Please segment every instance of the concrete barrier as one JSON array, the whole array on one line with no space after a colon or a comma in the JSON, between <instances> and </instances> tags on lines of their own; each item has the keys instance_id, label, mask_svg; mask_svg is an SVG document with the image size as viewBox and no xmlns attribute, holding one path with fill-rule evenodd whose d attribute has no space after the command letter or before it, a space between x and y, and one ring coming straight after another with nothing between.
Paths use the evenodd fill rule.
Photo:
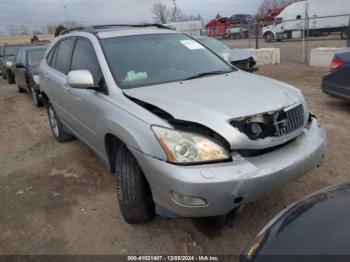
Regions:
<instances>
[{"instance_id":1,"label":"concrete barrier","mask_svg":"<svg viewBox=\"0 0 350 262\"><path fill-rule=\"evenodd\" d=\"M310 61L310 66L319 67L324 67L329 68L331 64L333 58L336 52L344 48L321 47L318 48L314 49L311 50Z\"/></svg>"},{"instance_id":2,"label":"concrete barrier","mask_svg":"<svg viewBox=\"0 0 350 262\"><path fill-rule=\"evenodd\" d=\"M281 60L280 59L280 49L278 48L261 48L259 49L251 49L254 58L257 62L257 65L261 66L262 65L271 65L280 64Z\"/></svg>"}]
</instances>

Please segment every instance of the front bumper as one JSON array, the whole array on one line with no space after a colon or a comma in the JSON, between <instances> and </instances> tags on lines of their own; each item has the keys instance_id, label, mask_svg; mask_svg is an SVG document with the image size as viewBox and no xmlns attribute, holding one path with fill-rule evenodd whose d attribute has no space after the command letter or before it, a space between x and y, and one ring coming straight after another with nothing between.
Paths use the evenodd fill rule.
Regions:
<instances>
[{"instance_id":1,"label":"front bumper","mask_svg":"<svg viewBox=\"0 0 350 262\"><path fill-rule=\"evenodd\" d=\"M244 158L233 154L233 162L193 166L177 166L145 155L137 151L130 149L140 165L151 187L154 201L158 207L170 213L185 217L203 217L223 215L229 212L239 205L256 200L275 189L305 174L315 167L323 157L324 147L326 139L325 131L319 125L317 119L313 118L308 129L305 128L303 133L294 141L275 151L255 157ZM176 203L171 196L171 191L190 196L199 197L207 201L209 205L198 207L190 207Z\"/></svg>"}]
</instances>

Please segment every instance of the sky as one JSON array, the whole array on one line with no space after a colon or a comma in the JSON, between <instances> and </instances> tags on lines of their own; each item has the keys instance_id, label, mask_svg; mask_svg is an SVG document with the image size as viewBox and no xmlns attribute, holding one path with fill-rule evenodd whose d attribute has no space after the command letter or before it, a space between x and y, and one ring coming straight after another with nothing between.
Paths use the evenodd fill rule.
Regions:
<instances>
[{"instance_id":1,"label":"sky","mask_svg":"<svg viewBox=\"0 0 350 262\"><path fill-rule=\"evenodd\" d=\"M0 0L0 34L5 31L5 27L9 25L20 26L26 26L39 31L47 24L55 24L66 21L65 19L77 21L80 24L131 23L152 22L153 16L151 11L152 5L156 2L162 2L171 6L173 0ZM196 15L201 14L206 22L211 19L218 13L222 16L230 16L237 13L255 14L259 5L263 0L176 0L177 5L184 13Z\"/></svg>"}]
</instances>

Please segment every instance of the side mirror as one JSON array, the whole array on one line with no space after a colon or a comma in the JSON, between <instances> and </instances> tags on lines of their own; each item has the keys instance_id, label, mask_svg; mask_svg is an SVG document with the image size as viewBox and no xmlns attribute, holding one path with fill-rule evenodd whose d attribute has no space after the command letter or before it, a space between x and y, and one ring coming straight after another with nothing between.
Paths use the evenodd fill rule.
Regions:
<instances>
[{"instance_id":1,"label":"side mirror","mask_svg":"<svg viewBox=\"0 0 350 262\"><path fill-rule=\"evenodd\" d=\"M15 67L19 69L20 68L25 68L24 64L22 63L17 63L16 62Z\"/></svg>"},{"instance_id":2,"label":"side mirror","mask_svg":"<svg viewBox=\"0 0 350 262\"><path fill-rule=\"evenodd\" d=\"M87 89L91 88L91 89L95 88L93 77L90 71L86 70L73 70L68 73L68 85L73 88L82 89Z\"/></svg>"}]
</instances>

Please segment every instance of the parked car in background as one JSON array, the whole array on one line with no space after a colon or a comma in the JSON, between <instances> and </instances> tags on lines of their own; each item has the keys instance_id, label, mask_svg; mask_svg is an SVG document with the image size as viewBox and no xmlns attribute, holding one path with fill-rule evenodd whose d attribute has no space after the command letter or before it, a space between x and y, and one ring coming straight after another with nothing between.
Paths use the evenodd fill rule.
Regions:
<instances>
[{"instance_id":1,"label":"parked car in background","mask_svg":"<svg viewBox=\"0 0 350 262\"><path fill-rule=\"evenodd\" d=\"M347 261L350 254L349 244L350 242L350 184L345 184L327 188L310 195L299 202L291 205L278 214L266 225L252 242L246 247L242 253L240 262L268 262L291 261L305 262L314 261Z\"/></svg>"},{"instance_id":2,"label":"parked car in background","mask_svg":"<svg viewBox=\"0 0 350 262\"><path fill-rule=\"evenodd\" d=\"M25 91L31 93L33 100L34 104L39 107L43 105L43 100L42 102L40 91L39 68L40 61L44 58L44 55L47 48L46 46L31 46L21 48L19 52L14 61L15 73L15 77L18 88L19 93L23 93Z\"/></svg>"},{"instance_id":3,"label":"parked car in background","mask_svg":"<svg viewBox=\"0 0 350 262\"><path fill-rule=\"evenodd\" d=\"M330 71L327 75L323 77L322 82L322 88L323 92L329 95L340 98L348 100L350 99L350 48L348 48L343 50L336 53L332 61Z\"/></svg>"},{"instance_id":4,"label":"parked car in background","mask_svg":"<svg viewBox=\"0 0 350 262\"><path fill-rule=\"evenodd\" d=\"M20 49L25 46L28 46L28 44L16 44L14 45L6 45L2 46L2 48L0 52L0 66L1 74L3 79L7 79L9 84L14 84L15 82L15 78L13 68L13 62Z\"/></svg>"},{"instance_id":5,"label":"parked car in background","mask_svg":"<svg viewBox=\"0 0 350 262\"><path fill-rule=\"evenodd\" d=\"M237 67L242 70L249 72L254 72L258 71L258 67L256 66L256 62L252 55L252 52L248 49L240 49L236 48L232 49L220 41L212 37L202 36L195 38L200 42L206 46L219 54L227 60L233 65Z\"/></svg>"},{"instance_id":6,"label":"parked car in background","mask_svg":"<svg viewBox=\"0 0 350 262\"><path fill-rule=\"evenodd\" d=\"M124 219L129 223L139 223L149 221L155 213L167 217L207 217L227 214L241 205L258 199L275 189L305 174L318 165L323 156L325 141L325 133L318 121L309 111L301 91L290 85L260 76L243 72L231 66L218 54L187 35L171 30L161 25L109 25L105 26L80 27L67 30L53 41L40 65L40 87L47 110L51 128L56 141L63 142L72 139L73 135L89 146L116 177L118 198Z\"/></svg>"}]
</instances>

